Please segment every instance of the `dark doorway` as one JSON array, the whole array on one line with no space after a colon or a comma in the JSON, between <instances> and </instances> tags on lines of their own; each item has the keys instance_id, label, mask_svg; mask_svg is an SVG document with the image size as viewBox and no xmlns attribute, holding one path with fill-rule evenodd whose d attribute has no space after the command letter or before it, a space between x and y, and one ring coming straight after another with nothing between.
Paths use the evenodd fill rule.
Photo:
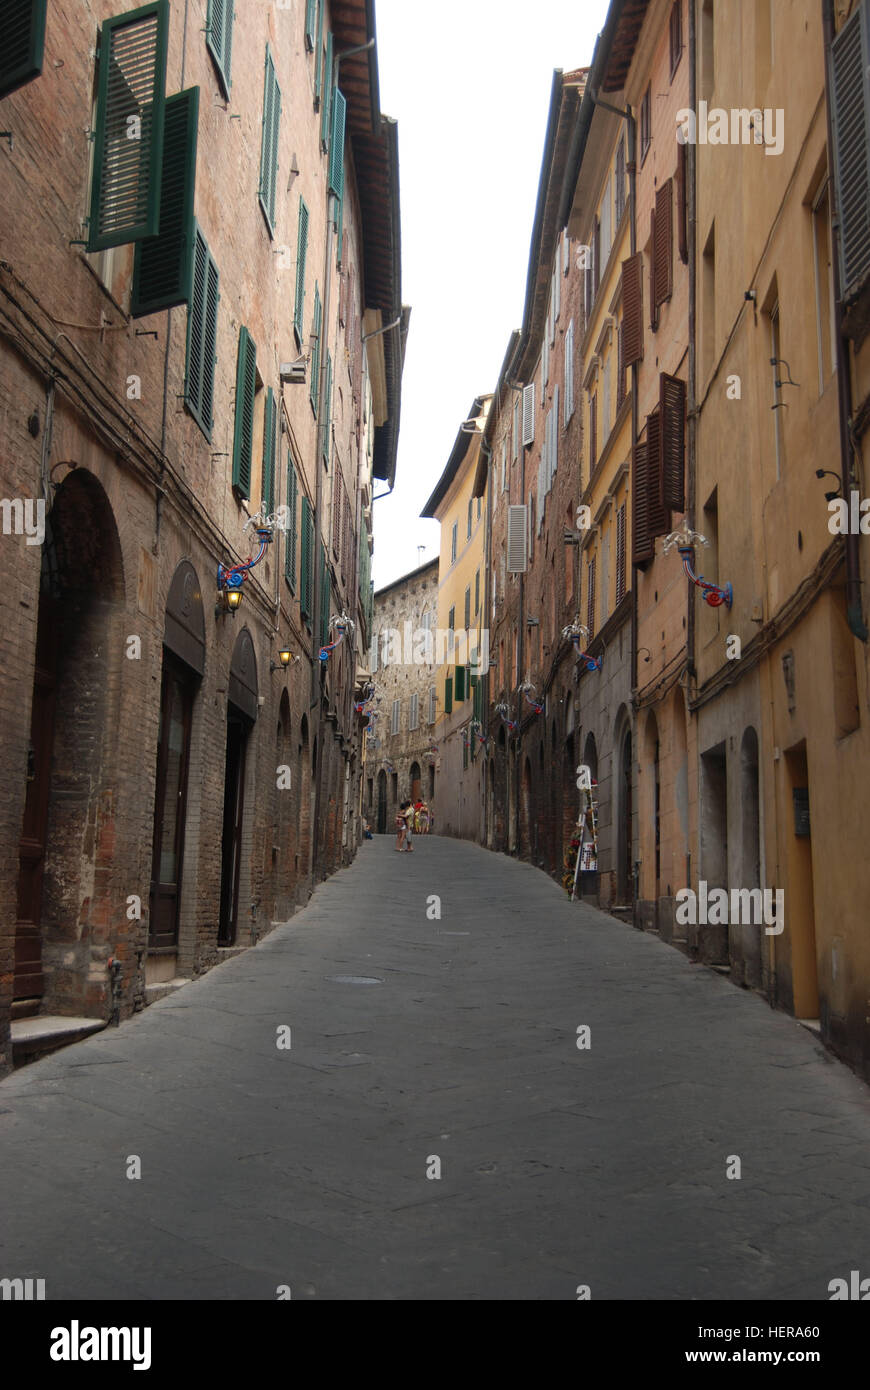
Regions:
<instances>
[{"instance_id":1,"label":"dark doorway","mask_svg":"<svg viewBox=\"0 0 870 1390\"><path fill-rule=\"evenodd\" d=\"M48 594L42 594L39 605L38 630L32 705L30 743L28 748L26 801L19 847L19 873L14 965L13 999L21 1002L15 1013L21 1017L31 1011L26 1001L32 1001L32 1012L37 1010L44 986L41 943L41 916L52 758L57 677L57 604Z\"/></svg>"},{"instance_id":2,"label":"dark doorway","mask_svg":"<svg viewBox=\"0 0 870 1390\"><path fill-rule=\"evenodd\" d=\"M619 825L619 845L618 900L621 905L630 905L633 898L633 826L632 822L633 816L632 781L633 774L632 757L632 737L629 729L623 737L621 751L621 813Z\"/></svg>"},{"instance_id":3,"label":"dark doorway","mask_svg":"<svg viewBox=\"0 0 870 1390\"><path fill-rule=\"evenodd\" d=\"M416 762L411 764L410 773L410 783L411 781L410 794L411 800L416 803L422 796L422 781L420 765Z\"/></svg>"},{"instance_id":4,"label":"dark doorway","mask_svg":"<svg viewBox=\"0 0 870 1390\"><path fill-rule=\"evenodd\" d=\"M194 693L194 682L189 671L165 650L162 683L158 745L149 923L149 950L173 949L177 946L181 879L183 861L191 724Z\"/></svg>"},{"instance_id":5,"label":"dark doorway","mask_svg":"<svg viewBox=\"0 0 870 1390\"><path fill-rule=\"evenodd\" d=\"M220 916L218 944L225 947L235 945L237 932L239 880L244 807L244 786L247 742L251 726L250 721L239 711L230 705L228 714L223 825Z\"/></svg>"},{"instance_id":6,"label":"dark doorway","mask_svg":"<svg viewBox=\"0 0 870 1390\"><path fill-rule=\"evenodd\" d=\"M377 783L378 791L377 820L377 833L382 834L386 833L387 825L387 775L385 770L381 769L378 775Z\"/></svg>"},{"instance_id":7,"label":"dark doorway","mask_svg":"<svg viewBox=\"0 0 870 1390\"><path fill-rule=\"evenodd\" d=\"M236 944L238 908L244 818L244 796L247 744L258 713L258 691L255 652L250 632L244 628L236 641L229 673L223 826L221 860L221 887L218 944L225 947Z\"/></svg>"}]
</instances>

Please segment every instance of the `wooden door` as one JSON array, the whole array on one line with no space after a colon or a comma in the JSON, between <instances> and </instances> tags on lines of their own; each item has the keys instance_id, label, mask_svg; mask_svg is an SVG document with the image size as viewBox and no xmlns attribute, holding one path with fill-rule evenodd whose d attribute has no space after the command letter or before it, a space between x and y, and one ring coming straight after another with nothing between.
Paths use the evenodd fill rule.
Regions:
<instances>
[{"instance_id":1,"label":"wooden door","mask_svg":"<svg viewBox=\"0 0 870 1390\"><path fill-rule=\"evenodd\" d=\"M231 710L228 716L222 852L221 899L218 944L225 947L235 944L237 932L239 885L244 804L244 785L247 741L250 726L244 718Z\"/></svg>"},{"instance_id":2,"label":"wooden door","mask_svg":"<svg viewBox=\"0 0 870 1390\"><path fill-rule=\"evenodd\" d=\"M177 948L181 881L183 862L190 739L193 698L193 682L183 666L164 651L157 764L149 922L149 951Z\"/></svg>"},{"instance_id":3,"label":"wooden door","mask_svg":"<svg viewBox=\"0 0 870 1390\"><path fill-rule=\"evenodd\" d=\"M57 633L56 604L48 596L40 599L32 707L30 740L27 752L25 807L19 844L19 870L14 965L13 997L15 1001L32 1000L35 1012L44 989L41 955L41 916L54 732L57 674Z\"/></svg>"}]
</instances>

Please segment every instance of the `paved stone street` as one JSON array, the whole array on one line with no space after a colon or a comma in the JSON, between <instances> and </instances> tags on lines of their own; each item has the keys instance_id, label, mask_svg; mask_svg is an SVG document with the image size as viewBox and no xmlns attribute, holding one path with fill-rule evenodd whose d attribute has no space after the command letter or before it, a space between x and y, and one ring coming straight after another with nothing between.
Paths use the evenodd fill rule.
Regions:
<instances>
[{"instance_id":1,"label":"paved stone street","mask_svg":"<svg viewBox=\"0 0 870 1390\"><path fill-rule=\"evenodd\" d=\"M295 1299L575 1299L578 1284L589 1285L593 1299L827 1298L830 1279L870 1273L870 1101L866 1088L795 1022L652 938L588 908L576 907L542 872L467 844L433 837L400 859L385 837L364 845L354 866L318 888L307 909L261 944L126 1023L23 1069L0 1085L0 1277L43 1276L48 1299L272 1299L285 1283ZM441 894L442 920L427 920L427 896ZM275 1046L281 1024L292 1027L292 1050ZM375 984L336 983L333 976L376 976ZM591 1048L577 1050L580 1025L591 1027ZM741 1180L725 1178L733 1154L742 1162ZM141 1158L141 1180L126 1177L131 1155ZM441 1159L441 1180L426 1178L434 1156Z\"/></svg>"}]
</instances>

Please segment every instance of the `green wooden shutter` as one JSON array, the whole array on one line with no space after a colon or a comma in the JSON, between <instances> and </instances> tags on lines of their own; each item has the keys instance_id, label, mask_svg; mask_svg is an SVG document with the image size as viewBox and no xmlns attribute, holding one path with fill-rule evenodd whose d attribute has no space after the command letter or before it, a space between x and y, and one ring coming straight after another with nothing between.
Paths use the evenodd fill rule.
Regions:
<instances>
[{"instance_id":1,"label":"green wooden shutter","mask_svg":"<svg viewBox=\"0 0 870 1390\"><path fill-rule=\"evenodd\" d=\"M339 199L343 197L344 179L344 157L347 103L343 93L336 87L333 96L329 168L329 188Z\"/></svg>"},{"instance_id":2,"label":"green wooden shutter","mask_svg":"<svg viewBox=\"0 0 870 1390\"><path fill-rule=\"evenodd\" d=\"M315 109L319 109L322 95L323 73L323 35L324 7L323 0L317 0L317 25L315 43L316 64L315 69L315 86L314 103Z\"/></svg>"},{"instance_id":3,"label":"green wooden shutter","mask_svg":"<svg viewBox=\"0 0 870 1390\"><path fill-rule=\"evenodd\" d=\"M294 326L300 345L303 337L304 319L305 277L308 239L309 213L304 201L300 196L297 244L297 259L295 301Z\"/></svg>"},{"instance_id":4,"label":"green wooden shutter","mask_svg":"<svg viewBox=\"0 0 870 1390\"><path fill-rule=\"evenodd\" d=\"M199 229L195 227L195 241L188 321L187 360L185 386L185 403L208 439L211 440L213 421L214 376L216 356L219 280L217 268Z\"/></svg>"},{"instance_id":5,"label":"green wooden shutter","mask_svg":"<svg viewBox=\"0 0 870 1390\"><path fill-rule=\"evenodd\" d=\"M159 231L169 9L168 0L158 1L105 21L101 29L99 55L99 77L92 186L87 251L91 252L157 235Z\"/></svg>"},{"instance_id":6,"label":"green wooden shutter","mask_svg":"<svg viewBox=\"0 0 870 1390\"><path fill-rule=\"evenodd\" d=\"M333 376L333 369L331 353L327 352L323 431L322 450L323 459L328 468L330 446L331 416Z\"/></svg>"},{"instance_id":7,"label":"green wooden shutter","mask_svg":"<svg viewBox=\"0 0 870 1390\"><path fill-rule=\"evenodd\" d=\"M321 114L321 143L325 151L328 147L333 97L333 36L330 31L326 43L326 55L323 76L323 90Z\"/></svg>"},{"instance_id":8,"label":"green wooden shutter","mask_svg":"<svg viewBox=\"0 0 870 1390\"><path fill-rule=\"evenodd\" d=\"M195 237L194 216L194 196L196 169L199 87L186 90L168 99L166 106L160 208L160 231L157 237L136 243L130 314L135 318L187 302L190 298Z\"/></svg>"},{"instance_id":9,"label":"green wooden shutter","mask_svg":"<svg viewBox=\"0 0 870 1390\"><path fill-rule=\"evenodd\" d=\"M276 445L278 413L272 388L268 387L266 396L263 441L262 486L262 506L267 517L274 513L275 449Z\"/></svg>"},{"instance_id":10,"label":"green wooden shutter","mask_svg":"<svg viewBox=\"0 0 870 1390\"><path fill-rule=\"evenodd\" d=\"M266 48L265 68L259 198L270 232L274 236L275 213L278 161L278 143L281 108L281 97L269 44Z\"/></svg>"},{"instance_id":11,"label":"green wooden shutter","mask_svg":"<svg viewBox=\"0 0 870 1390\"><path fill-rule=\"evenodd\" d=\"M254 413L256 382L256 347L246 328L240 329L236 389L232 484L234 490L245 500L250 498Z\"/></svg>"},{"instance_id":12,"label":"green wooden shutter","mask_svg":"<svg viewBox=\"0 0 870 1390\"><path fill-rule=\"evenodd\" d=\"M447 677L445 681L445 690L444 713L448 714L452 712L453 704L453 683L452 678Z\"/></svg>"},{"instance_id":13,"label":"green wooden shutter","mask_svg":"<svg viewBox=\"0 0 870 1390\"><path fill-rule=\"evenodd\" d=\"M466 697L465 682L465 667L461 666L456 666L455 671L455 683L454 687L456 703L460 703L464 701Z\"/></svg>"},{"instance_id":14,"label":"green wooden shutter","mask_svg":"<svg viewBox=\"0 0 870 1390\"><path fill-rule=\"evenodd\" d=\"M313 51L315 45L317 21L318 0L307 0L306 6L305 29L305 40L308 51Z\"/></svg>"},{"instance_id":15,"label":"green wooden shutter","mask_svg":"<svg viewBox=\"0 0 870 1390\"><path fill-rule=\"evenodd\" d=\"M295 470L292 464L290 454L288 450L287 479L287 498L288 526L285 535L285 578L292 593L296 592L297 530L296 525L298 487Z\"/></svg>"},{"instance_id":16,"label":"green wooden shutter","mask_svg":"<svg viewBox=\"0 0 870 1390\"><path fill-rule=\"evenodd\" d=\"M3 0L0 4L0 33L2 37L2 55L0 59L0 97L5 96L41 74L43 65L47 0Z\"/></svg>"},{"instance_id":17,"label":"green wooden shutter","mask_svg":"<svg viewBox=\"0 0 870 1390\"><path fill-rule=\"evenodd\" d=\"M302 521L300 585L300 607L302 616L310 622L312 617L313 603L314 547L313 509L308 497L302 497Z\"/></svg>"},{"instance_id":18,"label":"green wooden shutter","mask_svg":"<svg viewBox=\"0 0 870 1390\"><path fill-rule=\"evenodd\" d=\"M479 722L482 720L482 686L480 677L471 676L471 682L473 697L473 718Z\"/></svg>"},{"instance_id":19,"label":"green wooden shutter","mask_svg":"<svg viewBox=\"0 0 870 1390\"><path fill-rule=\"evenodd\" d=\"M309 393L311 405L316 419L318 411L318 399L321 351L322 309L318 283L315 288L313 335L315 339L311 354L311 374L309 386Z\"/></svg>"},{"instance_id":20,"label":"green wooden shutter","mask_svg":"<svg viewBox=\"0 0 870 1390\"><path fill-rule=\"evenodd\" d=\"M231 85L231 67L234 9L234 0L209 0L206 33L206 45L214 61L224 95L229 100Z\"/></svg>"}]
</instances>

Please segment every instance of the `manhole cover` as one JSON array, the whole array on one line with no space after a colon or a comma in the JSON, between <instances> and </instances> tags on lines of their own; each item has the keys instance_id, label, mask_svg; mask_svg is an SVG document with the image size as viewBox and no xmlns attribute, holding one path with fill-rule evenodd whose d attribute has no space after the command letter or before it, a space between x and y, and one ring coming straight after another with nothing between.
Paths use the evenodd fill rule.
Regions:
<instances>
[{"instance_id":1,"label":"manhole cover","mask_svg":"<svg viewBox=\"0 0 870 1390\"><path fill-rule=\"evenodd\" d=\"M332 982L356 985L370 985L383 983L383 979L376 977L368 977L348 975L338 975L330 977L325 977Z\"/></svg>"}]
</instances>

